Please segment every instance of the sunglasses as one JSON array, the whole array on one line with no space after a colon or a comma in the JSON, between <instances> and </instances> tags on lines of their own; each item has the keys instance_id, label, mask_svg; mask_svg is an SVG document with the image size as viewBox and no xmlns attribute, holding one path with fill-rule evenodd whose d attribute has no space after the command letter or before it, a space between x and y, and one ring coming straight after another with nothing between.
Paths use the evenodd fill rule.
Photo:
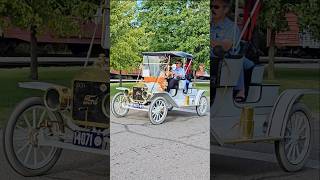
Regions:
<instances>
[{"instance_id":1,"label":"sunglasses","mask_svg":"<svg viewBox=\"0 0 320 180\"><path fill-rule=\"evenodd\" d=\"M175 64L182 64L180 62L176 62Z\"/></svg>"}]
</instances>

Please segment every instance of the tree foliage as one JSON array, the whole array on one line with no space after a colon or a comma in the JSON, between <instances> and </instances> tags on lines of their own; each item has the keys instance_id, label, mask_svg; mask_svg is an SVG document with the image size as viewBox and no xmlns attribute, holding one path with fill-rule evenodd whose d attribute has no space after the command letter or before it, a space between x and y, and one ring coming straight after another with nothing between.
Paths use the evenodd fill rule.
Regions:
<instances>
[{"instance_id":1,"label":"tree foliage","mask_svg":"<svg viewBox=\"0 0 320 180\"><path fill-rule=\"evenodd\" d=\"M259 17L259 23L261 27L270 32L269 52L268 53L269 58L268 67L268 79L274 79L275 77L274 67L275 49L275 37L277 32L288 30L288 23L285 16L286 14L289 10L292 4L292 0L269 0L267 1L263 1L261 14Z\"/></svg>"},{"instance_id":2,"label":"tree foliage","mask_svg":"<svg viewBox=\"0 0 320 180\"><path fill-rule=\"evenodd\" d=\"M197 62L205 62L209 68L209 1L192 1L186 0L164 1L145 0L143 1L118 1L111 1L111 68L119 70L129 70L137 67L141 59L141 51L163 51L174 50L185 51L194 55Z\"/></svg>"},{"instance_id":3,"label":"tree foliage","mask_svg":"<svg viewBox=\"0 0 320 180\"><path fill-rule=\"evenodd\" d=\"M38 79L37 66L37 36L43 32L48 31L57 35L70 35L79 32L81 23L92 19L95 15L100 2L99 0L67 0L69 1L55 0L0 0L0 25L3 25L17 27L30 32L30 37L31 49L30 53L31 57L31 79Z\"/></svg>"},{"instance_id":4,"label":"tree foliage","mask_svg":"<svg viewBox=\"0 0 320 180\"><path fill-rule=\"evenodd\" d=\"M318 0L303 0L298 4L296 5L294 9L297 14L299 19L299 23L300 27L309 31L313 34L313 36L319 40L320 40L320 20L319 22L320 14L320 1Z\"/></svg>"},{"instance_id":5,"label":"tree foliage","mask_svg":"<svg viewBox=\"0 0 320 180\"><path fill-rule=\"evenodd\" d=\"M137 5L135 1L117 1L113 0L111 3L111 13L110 32L111 41L110 60L110 64L112 69L121 70L129 70L136 69L142 60L141 56L141 52L147 49L148 45L148 38L149 34L145 32L144 27L135 25L134 21L136 17L137 10Z\"/></svg>"},{"instance_id":6,"label":"tree foliage","mask_svg":"<svg viewBox=\"0 0 320 180\"><path fill-rule=\"evenodd\" d=\"M185 51L194 55L196 60L195 62L205 62L209 68L209 20L210 14L209 5L209 1L192 1L186 0L164 1L146 0L142 2L138 19L141 24L147 26L146 31L154 33L150 41L150 51L176 50Z\"/></svg>"},{"instance_id":7,"label":"tree foliage","mask_svg":"<svg viewBox=\"0 0 320 180\"><path fill-rule=\"evenodd\" d=\"M93 19L95 15L100 2L99 0L70 0L66 1L56 0L26 0L22 1L18 0L0 0L0 19L9 18L9 25L21 28L29 31L32 26L36 27L38 34L48 30L53 33L59 35L66 35L73 34L79 31L79 28L82 22ZM3 7L1 11L1 6Z\"/></svg>"},{"instance_id":8,"label":"tree foliage","mask_svg":"<svg viewBox=\"0 0 320 180\"><path fill-rule=\"evenodd\" d=\"M287 30L288 26L287 22L284 15L288 12L294 12L299 17L298 22L301 28L312 32L316 37L320 38L320 23L319 19L320 15L320 0L269 0L264 2L262 10L262 13L260 17L261 22L259 23L266 28L272 29L278 32Z\"/></svg>"},{"instance_id":9,"label":"tree foliage","mask_svg":"<svg viewBox=\"0 0 320 180\"><path fill-rule=\"evenodd\" d=\"M269 0L267 1L263 1L262 11L260 16L259 17L259 23L262 27L266 29L270 29L272 31L278 32L287 30L288 26L288 22L286 21L285 14L289 11L291 4L292 3L288 0Z\"/></svg>"},{"instance_id":10,"label":"tree foliage","mask_svg":"<svg viewBox=\"0 0 320 180\"><path fill-rule=\"evenodd\" d=\"M264 29L268 29L271 35L269 47L269 60L268 75L269 79L274 79L274 59L275 33L288 30L288 22L286 21L285 14L289 12L295 12L298 16L298 22L301 28L310 31L315 37L320 39L320 23L319 19L320 11L320 1L318 0L268 0L263 2L262 12L259 18L260 22L259 23Z\"/></svg>"}]
</instances>

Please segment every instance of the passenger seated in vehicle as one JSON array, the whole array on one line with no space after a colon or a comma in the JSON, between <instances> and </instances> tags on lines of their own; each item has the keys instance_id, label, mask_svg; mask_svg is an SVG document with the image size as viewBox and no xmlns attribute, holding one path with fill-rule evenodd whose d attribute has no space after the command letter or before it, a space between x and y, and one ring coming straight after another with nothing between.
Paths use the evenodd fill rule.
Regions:
<instances>
[{"instance_id":1,"label":"passenger seated in vehicle","mask_svg":"<svg viewBox=\"0 0 320 180\"><path fill-rule=\"evenodd\" d=\"M182 66L182 62L181 60L177 60L175 64L176 66L177 67L170 72L172 77L173 77L173 78L169 80L168 86L167 88L167 92L171 92L169 91L174 88L179 85L179 80L184 79L185 77L185 72Z\"/></svg>"},{"instance_id":2,"label":"passenger seated in vehicle","mask_svg":"<svg viewBox=\"0 0 320 180\"><path fill-rule=\"evenodd\" d=\"M198 70L196 72L196 78L199 79L204 80L206 75L207 76L208 76L207 72L206 72L204 63L200 63L199 66Z\"/></svg>"},{"instance_id":3,"label":"passenger seated in vehicle","mask_svg":"<svg viewBox=\"0 0 320 180\"><path fill-rule=\"evenodd\" d=\"M192 64L192 59L189 59L188 57L185 67L186 70L185 75L185 81L184 86L183 93L187 94L188 93L189 85L192 80L193 77L192 72L192 66L191 62Z\"/></svg>"},{"instance_id":4,"label":"passenger seated in vehicle","mask_svg":"<svg viewBox=\"0 0 320 180\"><path fill-rule=\"evenodd\" d=\"M234 28L235 24L227 17L230 7L230 0L214 0L211 8L213 16L212 21L212 25L210 29L211 33L210 32L211 46L213 48L217 46L221 46L229 55L237 55L240 50L240 46L233 48L234 40L239 40L240 36L240 31L238 27ZM235 99L237 102L241 102L245 100L245 95L244 74L244 70L248 70L254 66L253 62L246 58L244 58L243 65L239 79L237 84L234 89L237 93Z\"/></svg>"}]
</instances>

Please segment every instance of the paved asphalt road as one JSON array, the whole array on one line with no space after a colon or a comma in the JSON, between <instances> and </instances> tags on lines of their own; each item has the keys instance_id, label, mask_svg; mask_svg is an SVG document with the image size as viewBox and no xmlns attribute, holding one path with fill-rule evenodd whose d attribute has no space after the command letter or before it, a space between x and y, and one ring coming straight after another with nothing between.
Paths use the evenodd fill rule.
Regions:
<instances>
[{"instance_id":1,"label":"paved asphalt road","mask_svg":"<svg viewBox=\"0 0 320 180\"><path fill-rule=\"evenodd\" d=\"M145 179L192 179L209 179L210 174L216 180L273 180L277 179L294 180L302 179L313 180L319 180L319 156L320 151L319 132L319 114L312 121L314 136L314 141L311 155L306 168L299 172L293 173L288 173L281 170L274 158L273 145L265 143L250 144L222 147L213 147L214 153L210 160L209 143L209 116L199 118L195 113L174 111L170 112L165 123L157 126L150 124L146 112L130 111L126 118L114 118L112 115L111 130L111 160L110 158L111 171L110 175L112 180L132 179L136 179L140 180ZM1 143L0 148L0 170L1 180L39 179L50 180L56 179L67 180L95 179L100 180L106 179L108 161L106 157L92 154L72 151L65 151L56 165L47 175L35 178L24 178L18 175L7 165L3 155ZM209 167L209 160L214 167L210 170Z\"/></svg>"},{"instance_id":2,"label":"paved asphalt road","mask_svg":"<svg viewBox=\"0 0 320 180\"><path fill-rule=\"evenodd\" d=\"M198 117L196 113L174 111L169 112L165 122L160 125L152 125L147 116L147 112L135 111L130 111L126 118L116 118L112 117L111 128L111 180L118 180L131 179L134 180L144 180L161 179L165 180L176 179L190 180L203 179L209 179L210 173L209 163L210 159L209 142L209 116Z\"/></svg>"},{"instance_id":3,"label":"paved asphalt road","mask_svg":"<svg viewBox=\"0 0 320 180\"><path fill-rule=\"evenodd\" d=\"M111 158L110 162L111 166L111 180L135 179L139 180L146 179L148 180L153 179L209 179L210 173L209 160L210 162L209 139L209 115L199 118L196 113L174 111L170 112L165 123L157 126L151 124L148 119L147 112L131 111L126 118L117 119L112 116L111 129ZM105 156L101 156L73 151L65 150L59 161L51 171L45 176L34 178L24 178L14 172L5 161L1 142L0 159L0 180L40 179L49 180L55 179L70 180L94 179L101 180L106 179L107 173L107 160Z\"/></svg>"}]
</instances>

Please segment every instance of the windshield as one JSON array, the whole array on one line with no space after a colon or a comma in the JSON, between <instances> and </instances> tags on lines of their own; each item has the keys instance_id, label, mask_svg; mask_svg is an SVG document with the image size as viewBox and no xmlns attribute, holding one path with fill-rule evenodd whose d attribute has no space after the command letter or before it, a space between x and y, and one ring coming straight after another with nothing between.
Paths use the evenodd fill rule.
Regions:
<instances>
[{"instance_id":1,"label":"windshield","mask_svg":"<svg viewBox=\"0 0 320 180\"><path fill-rule=\"evenodd\" d=\"M145 77L158 77L160 74L161 70L164 71L168 61L168 58L167 58L163 56L144 56L143 59L143 71L142 76Z\"/></svg>"}]
</instances>

